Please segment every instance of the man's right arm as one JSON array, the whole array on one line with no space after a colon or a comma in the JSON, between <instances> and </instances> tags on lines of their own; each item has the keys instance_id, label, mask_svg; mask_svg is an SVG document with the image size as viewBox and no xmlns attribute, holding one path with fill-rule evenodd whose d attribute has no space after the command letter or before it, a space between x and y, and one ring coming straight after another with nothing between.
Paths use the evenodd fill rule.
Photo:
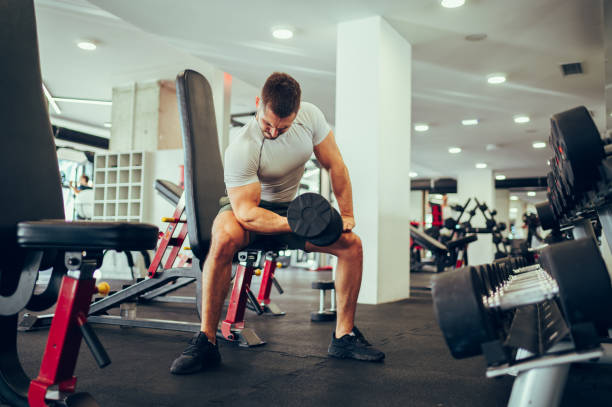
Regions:
<instances>
[{"instance_id":1,"label":"man's right arm","mask_svg":"<svg viewBox=\"0 0 612 407\"><path fill-rule=\"evenodd\" d=\"M291 231L286 217L283 217L273 212L259 207L261 192L261 185L258 181L246 185L227 189L229 199L236 219L245 230L263 234L267 234L286 233Z\"/></svg>"}]
</instances>

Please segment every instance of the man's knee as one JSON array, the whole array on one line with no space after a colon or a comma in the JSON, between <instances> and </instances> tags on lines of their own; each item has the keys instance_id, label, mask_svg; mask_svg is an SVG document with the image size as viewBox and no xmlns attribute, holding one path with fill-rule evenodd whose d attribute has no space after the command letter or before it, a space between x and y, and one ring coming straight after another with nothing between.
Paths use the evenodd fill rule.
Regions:
<instances>
[{"instance_id":1,"label":"man's knee","mask_svg":"<svg viewBox=\"0 0 612 407\"><path fill-rule=\"evenodd\" d=\"M363 249L362 242L359 236L353 232L349 233L343 233L339 241L342 253L343 251L348 255L356 257L363 257Z\"/></svg>"},{"instance_id":2,"label":"man's knee","mask_svg":"<svg viewBox=\"0 0 612 407\"><path fill-rule=\"evenodd\" d=\"M231 219L227 219L218 221L213 228L211 241L210 254L218 258L232 258L236 252L246 244L247 236L247 232L234 220L232 223Z\"/></svg>"}]
</instances>

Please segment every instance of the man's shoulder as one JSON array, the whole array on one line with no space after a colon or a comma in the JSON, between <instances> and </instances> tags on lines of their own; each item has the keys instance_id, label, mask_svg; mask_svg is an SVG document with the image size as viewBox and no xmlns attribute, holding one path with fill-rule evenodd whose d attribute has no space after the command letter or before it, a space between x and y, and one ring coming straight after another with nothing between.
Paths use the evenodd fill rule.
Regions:
<instances>
[{"instance_id":1,"label":"man's shoulder","mask_svg":"<svg viewBox=\"0 0 612 407\"><path fill-rule=\"evenodd\" d=\"M258 137L261 138L261 134L255 130L259 130L248 123L240 129L234 137L232 141L229 145L226 151L226 154L237 155L244 158L250 154L258 153Z\"/></svg>"},{"instance_id":2,"label":"man's shoulder","mask_svg":"<svg viewBox=\"0 0 612 407\"><path fill-rule=\"evenodd\" d=\"M302 101L300 104L299 113L303 113L311 115L314 112L320 112L321 110L315 105L313 103Z\"/></svg>"}]
</instances>

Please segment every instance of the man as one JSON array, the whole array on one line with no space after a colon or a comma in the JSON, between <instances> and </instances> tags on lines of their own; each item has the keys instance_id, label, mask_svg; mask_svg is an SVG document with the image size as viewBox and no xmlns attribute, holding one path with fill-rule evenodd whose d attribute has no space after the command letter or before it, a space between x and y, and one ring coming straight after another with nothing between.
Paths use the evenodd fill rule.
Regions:
<instances>
[{"instance_id":1,"label":"man","mask_svg":"<svg viewBox=\"0 0 612 407\"><path fill-rule=\"evenodd\" d=\"M75 186L73 181L69 181L71 182L69 184L75 195L78 195L81 191L89 189L92 189L90 185L89 184L89 178L87 175L83 174L79 179L79 185Z\"/></svg>"},{"instance_id":2,"label":"man","mask_svg":"<svg viewBox=\"0 0 612 407\"><path fill-rule=\"evenodd\" d=\"M350 178L332 132L321 111L311 103L300 103L301 92L299 84L289 75L275 72L267 80L262 89L261 98L256 99L257 115L242 128L241 132L226 150L224 176L230 204L222 208L214 221L210 249L203 267L202 284L202 314L201 331L191 339L190 344L170 367L173 374L187 374L220 364L220 356L216 342L216 333L231 274L231 265L234 254L263 235L272 235L295 249L334 254L338 259L336 274L337 322L328 351L329 356L381 362L386 355L369 344L354 324L355 309L361 282L363 257L361 240L352 230L355 225ZM291 232L286 215L288 205L296 195L305 164L314 153L321 165L329 171L333 190L338 202L343 222L343 233L338 241L327 247L318 247Z\"/></svg>"}]
</instances>

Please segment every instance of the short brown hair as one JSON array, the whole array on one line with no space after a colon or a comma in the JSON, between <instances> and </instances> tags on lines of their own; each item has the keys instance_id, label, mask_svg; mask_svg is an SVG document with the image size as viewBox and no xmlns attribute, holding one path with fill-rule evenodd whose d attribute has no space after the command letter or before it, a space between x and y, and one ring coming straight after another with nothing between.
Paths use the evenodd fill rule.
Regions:
<instances>
[{"instance_id":1,"label":"short brown hair","mask_svg":"<svg viewBox=\"0 0 612 407\"><path fill-rule=\"evenodd\" d=\"M263 105L271 110L280 118L285 118L298 111L300 105L301 91L299 83L289 75L285 73L276 72L269 76L264 85L261 94Z\"/></svg>"}]
</instances>

